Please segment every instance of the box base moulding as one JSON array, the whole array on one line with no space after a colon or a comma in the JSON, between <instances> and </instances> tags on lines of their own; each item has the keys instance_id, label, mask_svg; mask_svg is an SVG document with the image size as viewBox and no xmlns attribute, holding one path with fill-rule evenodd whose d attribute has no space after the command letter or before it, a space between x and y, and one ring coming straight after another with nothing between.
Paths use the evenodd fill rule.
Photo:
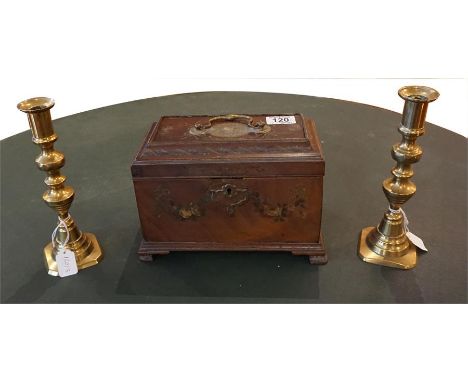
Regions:
<instances>
[{"instance_id":1,"label":"box base moulding","mask_svg":"<svg viewBox=\"0 0 468 382\"><path fill-rule=\"evenodd\" d=\"M278 251L292 252L294 256L308 256L310 264L322 265L327 263L328 259L324 248L322 235L320 235L320 239L318 243L258 243L241 244L217 243L205 243L199 242L195 243L179 242L155 242L147 241L143 239L137 252L138 256L141 261L153 261L154 256L162 255L166 255L171 252L180 251L200 252L201 251L265 251L269 252Z\"/></svg>"}]
</instances>

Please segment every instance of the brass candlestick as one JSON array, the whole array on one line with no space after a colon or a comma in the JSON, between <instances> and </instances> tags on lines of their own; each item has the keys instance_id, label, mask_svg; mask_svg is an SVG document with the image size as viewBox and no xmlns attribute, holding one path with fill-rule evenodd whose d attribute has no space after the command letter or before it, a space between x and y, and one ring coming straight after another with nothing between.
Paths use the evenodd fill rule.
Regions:
<instances>
[{"instance_id":1,"label":"brass candlestick","mask_svg":"<svg viewBox=\"0 0 468 382\"><path fill-rule=\"evenodd\" d=\"M410 179L413 175L412 164L418 162L422 155L422 148L416 144L416 139L425 133L424 126L428 105L439 97L439 93L432 88L421 86L408 86L400 89L398 93L405 101L401 125L398 130L402 135L401 143L393 145L392 156L397 163L391 172L393 176L385 180L382 186L390 205L378 227L368 227L361 230L358 252L363 261L375 264L404 269L409 269L415 267L417 262L416 249L414 244L410 242L407 236L403 213L400 207L413 196L416 191L416 186Z\"/></svg>"},{"instance_id":2,"label":"brass candlestick","mask_svg":"<svg viewBox=\"0 0 468 382\"><path fill-rule=\"evenodd\" d=\"M27 113L29 124L33 138L33 142L41 147L41 153L36 159L36 163L39 169L48 173L45 180L48 190L44 192L43 199L47 205L56 211L60 220L66 224L67 228L60 226L57 230L54 246L51 241L44 249L44 254L46 266L50 275L57 276L58 271L55 259L57 250L60 243L65 243L68 229L69 237L65 247L75 254L78 269L83 269L97 264L102 260L103 254L94 234L81 232L68 212L74 197L74 188L64 185L66 177L59 172L65 163L64 155L54 149L54 143L57 139L52 124L50 110L54 105L54 100L43 97L37 97L20 102L17 106L20 111Z\"/></svg>"}]
</instances>

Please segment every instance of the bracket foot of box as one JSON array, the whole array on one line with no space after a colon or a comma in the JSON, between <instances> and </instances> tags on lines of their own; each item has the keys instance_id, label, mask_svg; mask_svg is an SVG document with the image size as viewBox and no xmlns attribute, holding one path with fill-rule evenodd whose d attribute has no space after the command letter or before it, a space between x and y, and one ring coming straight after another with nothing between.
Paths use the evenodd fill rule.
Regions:
<instances>
[{"instance_id":1,"label":"bracket foot of box","mask_svg":"<svg viewBox=\"0 0 468 382\"><path fill-rule=\"evenodd\" d=\"M279 251L283 252L288 251L297 256L308 256L310 264L318 265L327 263L328 259L324 248L322 235L320 235L319 242L313 243L255 243L239 245L240 244L218 243L205 243L157 242L142 240L137 253L141 261L150 262L154 260L154 256L162 255L166 255L174 251L205 252L210 251L263 251L274 252Z\"/></svg>"}]
</instances>

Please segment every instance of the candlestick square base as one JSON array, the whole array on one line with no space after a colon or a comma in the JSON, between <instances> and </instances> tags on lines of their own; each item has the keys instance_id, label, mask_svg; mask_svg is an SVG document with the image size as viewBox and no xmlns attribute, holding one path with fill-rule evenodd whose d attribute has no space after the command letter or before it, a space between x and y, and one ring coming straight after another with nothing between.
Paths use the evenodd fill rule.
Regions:
<instances>
[{"instance_id":1,"label":"candlestick square base","mask_svg":"<svg viewBox=\"0 0 468 382\"><path fill-rule=\"evenodd\" d=\"M100 247L95 235L91 233L83 233L83 235L86 235L89 240L92 244L92 248L91 252L80 261L77 261L77 265L79 270L87 268L98 264L103 258L103 253ZM58 272L57 265L55 260L55 256L53 256L53 248L51 242L46 245L44 249L44 255L45 265L48 271L48 274L52 276L58 276Z\"/></svg>"},{"instance_id":2,"label":"candlestick square base","mask_svg":"<svg viewBox=\"0 0 468 382\"><path fill-rule=\"evenodd\" d=\"M361 259L366 262L379 265L407 270L415 267L417 263L417 255L416 248L410 241L410 247L407 253L403 255L399 256L394 256L388 255L382 256L372 251L372 250L368 245L366 239L368 235L375 227L365 227L361 232L359 241L358 246L358 254Z\"/></svg>"}]
</instances>

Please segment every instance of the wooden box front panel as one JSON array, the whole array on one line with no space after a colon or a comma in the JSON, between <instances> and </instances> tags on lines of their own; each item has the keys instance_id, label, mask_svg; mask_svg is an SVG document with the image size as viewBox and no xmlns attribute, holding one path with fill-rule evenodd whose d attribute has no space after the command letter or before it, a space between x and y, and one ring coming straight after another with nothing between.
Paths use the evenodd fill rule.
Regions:
<instances>
[{"instance_id":1,"label":"wooden box front panel","mask_svg":"<svg viewBox=\"0 0 468 382\"><path fill-rule=\"evenodd\" d=\"M321 176L305 177L222 179L138 178L134 179L135 191L144 240L152 242L223 243L233 245L251 243L315 243L319 241L321 217L323 180Z\"/></svg>"}]
</instances>

